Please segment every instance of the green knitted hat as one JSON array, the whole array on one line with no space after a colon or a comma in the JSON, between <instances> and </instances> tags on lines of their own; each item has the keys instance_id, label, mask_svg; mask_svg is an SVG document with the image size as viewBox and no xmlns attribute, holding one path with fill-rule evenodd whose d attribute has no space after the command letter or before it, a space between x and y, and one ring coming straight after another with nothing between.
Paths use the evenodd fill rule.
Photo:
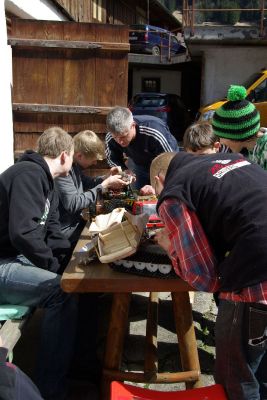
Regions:
<instances>
[{"instance_id":1,"label":"green knitted hat","mask_svg":"<svg viewBox=\"0 0 267 400\"><path fill-rule=\"evenodd\" d=\"M260 115L259 113L253 104L245 99L246 95L247 95L245 87L239 86L231 85L228 91L227 102L215 111L212 122L214 134L222 138L230 139L239 141L243 141L256 134L260 128Z\"/></svg>"}]
</instances>

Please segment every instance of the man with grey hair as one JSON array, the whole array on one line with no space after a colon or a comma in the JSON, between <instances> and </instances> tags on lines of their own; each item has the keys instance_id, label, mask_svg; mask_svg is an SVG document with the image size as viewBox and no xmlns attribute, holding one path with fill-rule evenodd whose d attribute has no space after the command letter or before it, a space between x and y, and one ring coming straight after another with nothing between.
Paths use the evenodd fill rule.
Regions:
<instances>
[{"instance_id":1,"label":"man with grey hair","mask_svg":"<svg viewBox=\"0 0 267 400\"><path fill-rule=\"evenodd\" d=\"M128 173L136 175L135 189L139 189L150 183L149 176L150 165L153 159L158 155L165 152L179 151L176 139L171 134L168 127L164 121L156 117L147 115L133 116L131 112L128 108L120 107L115 107L109 113L106 120L108 132L106 136L106 154L108 164L112 167L119 166L124 170L128 170ZM125 163L125 156L128 157L127 167Z\"/></svg>"}]
</instances>

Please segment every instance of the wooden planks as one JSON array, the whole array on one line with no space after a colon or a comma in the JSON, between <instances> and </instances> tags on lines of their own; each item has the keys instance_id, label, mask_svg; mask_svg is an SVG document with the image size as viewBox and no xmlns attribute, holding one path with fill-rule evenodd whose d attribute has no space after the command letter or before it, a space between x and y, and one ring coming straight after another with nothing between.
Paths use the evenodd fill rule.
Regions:
<instances>
[{"instance_id":1,"label":"wooden planks","mask_svg":"<svg viewBox=\"0 0 267 400\"><path fill-rule=\"evenodd\" d=\"M103 136L106 130L106 115L109 110L116 105L127 106L128 72L128 26L69 22L39 21L12 19L12 36L8 39L12 47L13 67L13 92L14 138L15 152L17 153L28 148L33 148L38 137L48 127L58 125L70 133L74 134L85 129L90 129Z\"/></svg>"},{"instance_id":2,"label":"wooden planks","mask_svg":"<svg viewBox=\"0 0 267 400\"><path fill-rule=\"evenodd\" d=\"M44 113L48 112L53 113L62 113L85 114L93 114L106 115L111 109L111 107L102 107L80 106L74 106L51 104L40 104L18 103L13 103L13 111L28 113Z\"/></svg>"},{"instance_id":3,"label":"wooden planks","mask_svg":"<svg viewBox=\"0 0 267 400\"><path fill-rule=\"evenodd\" d=\"M130 47L129 43L122 43L100 42L77 41L65 40L50 40L28 39L12 38L7 41L13 47L17 47L30 48L34 47L39 48L45 48L72 49L84 49L88 50L91 49L119 51L129 51Z\"/></svg>"}]
</instances>

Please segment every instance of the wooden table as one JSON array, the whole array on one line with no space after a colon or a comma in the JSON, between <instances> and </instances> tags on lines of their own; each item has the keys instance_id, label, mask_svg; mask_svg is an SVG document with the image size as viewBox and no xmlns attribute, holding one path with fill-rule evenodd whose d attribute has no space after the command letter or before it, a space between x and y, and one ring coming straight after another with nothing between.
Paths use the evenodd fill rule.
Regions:
<instances>
[{"instance_id":1,"label":"wooden table","mask_svg":"<svg viewBox=\"0 0 267 400\"><path fill-rule=\"evenodd\" d=\"M201 386L200 379L200 368L195 333L193 323L191 306L188 292L193 290L188 284L180 279L163 279L137 276L132 274L115 272L108 265L95 261L86 266L79 265L79 257L78 252L89 240L87 233L87 227L85 227L75 249L71 260L62 277L61 284L63 290L70 293L105 292L113 293L113 301L111 315L106 342L106 346L103 369L102 399L109 400L109 385L112 380L126 380L136 382L185 382L187 388ZM123 342L128 322L128 312L132 292L150 292L150 300L148 310L145 358L144 373L123 372L119 370L123 348ZM157 366L156 349L157 345L155 337L157 332L157 292L171 292L174 311L174 316L183 372L171 373L157 373Z\"/></svg>"}]
</instances>

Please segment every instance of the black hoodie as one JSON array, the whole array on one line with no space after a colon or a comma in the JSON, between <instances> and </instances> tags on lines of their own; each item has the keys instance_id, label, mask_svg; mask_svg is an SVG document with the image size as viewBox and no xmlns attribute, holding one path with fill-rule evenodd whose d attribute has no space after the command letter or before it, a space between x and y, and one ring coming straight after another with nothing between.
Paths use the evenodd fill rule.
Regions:
<instances>
[{"instance_id":1,"label":"black hoodie","mask_svg":"<svg viewBox=\"0 0 267 400\"><path fill-rule=\"evenodd\" d=\"M47 163L39 154L32 151L27 151L18 162L9 168L0 175L0 258L12 257L21 254L30 260L35 266L55 272L59 269L59 264L55 254L65 253L69 248L69 241L64 238L60 231L60 227L58 215L58 199L57 194L54 189L54 182Z\"/></svg>"},{"instance_id":2,"label":"black hoodie","mask_svg":"<svg viewBox=\"0 0 267 400\"><path fill-rule=\"evenodd\" d=\"M29 378L18 368L12 364L6 363L7 350L0 346L0 400L42 400L41 394L37 388Z\"/></svg>"}]
</instances>

